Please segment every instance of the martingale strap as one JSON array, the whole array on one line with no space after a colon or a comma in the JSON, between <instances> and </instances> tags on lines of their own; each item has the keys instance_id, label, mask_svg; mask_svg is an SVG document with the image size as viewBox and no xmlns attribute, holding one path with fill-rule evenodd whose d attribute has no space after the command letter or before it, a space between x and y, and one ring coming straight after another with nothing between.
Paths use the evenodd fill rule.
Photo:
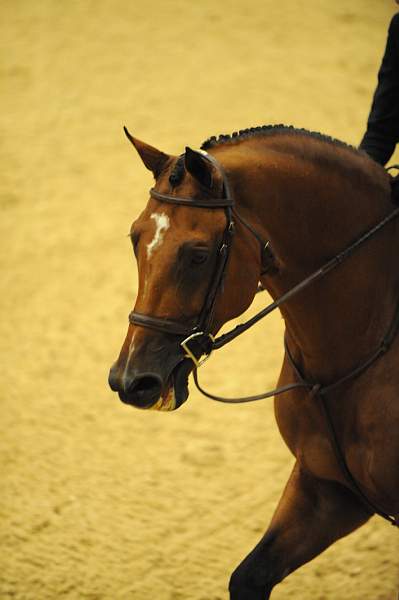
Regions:
<instances>
[{"instance_id":1,"label":"martingale strap","mask_svg":"<svg viewBox=\"0 0 399 600\"><path fill-rule=\"evenodd\" d=\"M312 382L306 379L294 359L289 349L286 338L284 341L286 355L301 385L309 389L312 396L317 402L320 407L327 426L327 430L331 446L333 448L336 459L352 490L355 494L367 507L370 511L375 513L387 520L394 526L399 527L399 522L392 516L382 510L367 497L353 476L348 466L344 455L341 449L337 434L327 402L326 397L330 392L361 375L365 371L375 362L389 350L399 330L399 301L389 327L378 348L356 367L331 384L323 384Z\"/></svg>"}]
</instances>

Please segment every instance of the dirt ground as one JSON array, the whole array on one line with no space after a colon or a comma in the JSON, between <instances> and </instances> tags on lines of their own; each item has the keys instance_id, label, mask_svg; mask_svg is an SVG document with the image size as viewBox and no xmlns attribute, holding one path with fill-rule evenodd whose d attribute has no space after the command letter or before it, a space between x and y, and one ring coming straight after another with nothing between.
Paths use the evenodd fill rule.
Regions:
<instances>
[{"instance_id":1,"label":"dirt ground","mask_svg":"<svg viewBox=\"0 0 399 600\"><path fill-rule=\"evenodd\" d=\"M0 184L1 272L1 473L0 598L24 600L226 600L229 573L260 538L269 521L294 461L276 431L271 402L236 407L213 404L192 390L188 403L174 414L143 412L122 405L107 387L108 370L120 349L135 294L136 274L127 234L131 222L145 204L152 180L121 133L125 123L136 136L170 153L180 153L186 144L196 147L208 136L260 124L281 122L328 133L356 145L363 131L394 2L390 0L248 0L164 0L1 1L1 180ZM273 592L273 600L395 600L399 586L399 540L397 532L375 516L368 524L289 577ZM224 394L257 392L275 384L282 355L282 320L275 315L207 363L202 374L203 383Z\"/></svg>"}]
</instances>

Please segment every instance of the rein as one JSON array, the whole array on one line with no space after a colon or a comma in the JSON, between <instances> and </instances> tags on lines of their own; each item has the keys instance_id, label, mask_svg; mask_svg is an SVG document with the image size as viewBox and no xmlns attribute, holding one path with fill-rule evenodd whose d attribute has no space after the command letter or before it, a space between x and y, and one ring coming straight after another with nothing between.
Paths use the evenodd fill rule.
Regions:
<instances>
[{"instance_id":1,"label":"rein","mask_svg":"<svg viewBox=\"0 0 399 600\"><path fill-rule=\"evenodd\" d=\"M396 208L376 225L363 234L353 243L303 280L289 290L278 299L267 306L245 322L236 326L235 328L218 337L213 339L211 351L221 348L234 339L246 331L262 319L268 315L316 281L327 275L331 271L340 265L362 245L371 238L386 225L393 220L399 215L399 208ZM199 390L205 395L220 402L235 403L249 402L266 398L283 393L296 387L305 387L312 388L313 384L305 383L302 377L301 383L290 384L259 395L237 398L223 398L209 394L199 387L197 374L195 371L194 376L195 382ZM333 385L329 386L329 390L358 374L358 371L365 369L357 367ZM395 324L393 338L399 326L397 322L398 315L395 315L393 323ZM371 361L366 361L368 366L380 355L377 350L378 355ZM389 336L390 343L392 341L391 336ZM383 341L384 347L387 341ZM388 333L384 339L388 338Z\"/></svg>"},{"instance_id":2,"label":"rein","mask_svg":"<svg viewBox=\"0 0 399 600\"><path fill-rule=\"evenodd\" d=\"M250 402L268 398L299 388L307 389L314 398L318 399L327 424L328 435L338 463L352 491L371 512L378 514L399 528L399 522L371 502L363 492L351 473L340 446L325 399L329 392L358 376L371 366L375 361L388 351L399 330L399 304L386 334L378 347L367 359L331 384L325 385L307 380L302 374L291 353L285 339L285 349L286 355L299 381L257 395L233 398L226 398L209 393L201 387L198 378L198 369L214 350L220 349L289 300L339 266L358 249L389 223L399 216L399 207L395 209L351 244L322 266L245 322L215 338L211 332L217 295L223 284L235 230L233 215L251 232L260 244L262 257L269 251L269 242L265 243L259 235L235 210L233 195L224 169L212 155L203 152L204 157L222 174L225 197L221 198L205 198L199 199L178 197L171 194L163 194L154 189L150 189L150 195L158 201L198 208L223 208L226 216L226 224L220 244L214 273L211 279L202 309L195 325L190 327L173 320L144 314L133 311L129 314L129 323L150 328L172 335L186 336L179 344L184 351L182 359L189 358L194 363L193 376L196 387L205 396L215 401L234 404Z\"/></svg>"}]
</instances>

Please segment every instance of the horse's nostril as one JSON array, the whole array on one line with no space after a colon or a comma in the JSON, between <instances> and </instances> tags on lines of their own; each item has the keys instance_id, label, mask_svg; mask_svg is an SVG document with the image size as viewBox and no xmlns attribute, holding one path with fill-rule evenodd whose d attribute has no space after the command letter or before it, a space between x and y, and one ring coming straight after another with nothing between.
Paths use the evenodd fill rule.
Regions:
<instances>
[{"instance_id":1,"label":"horse's nostril","mask_svg":"<svg viewBox=\"0 0 399 600\"><path fill-rule=\"evenodd\" d=\"M162 383L160 378L155 375L146 375L144 376L136 377L131 383L127 391L127 398L128 402L140 407L148 407L155 403L160 397L162 390Z\"/></svg>"},{"instance_id":2,"label":"horse's nostril","mask_svg":"<svg viewBox=\"0 0 399 600\"><path fill-rule=\"evenodd\" d=\"M108 378L108 382L110 387L112 391L116 392L119 391L119 384L118 373L115 364L110 370Z\"/></svg>"},{"instance_id":3,"label":"horse's nostril","mask_svg":"<svg viewBox=\"0 0 399 600\"><path fill-rule=\"evenodd\" d=\"M154 376L147 375L140 377L136 377L129 387L129 392L134 393L156 393L160 394L161 390L161 383L159 379Z\"/></svg>"}]
</instances>

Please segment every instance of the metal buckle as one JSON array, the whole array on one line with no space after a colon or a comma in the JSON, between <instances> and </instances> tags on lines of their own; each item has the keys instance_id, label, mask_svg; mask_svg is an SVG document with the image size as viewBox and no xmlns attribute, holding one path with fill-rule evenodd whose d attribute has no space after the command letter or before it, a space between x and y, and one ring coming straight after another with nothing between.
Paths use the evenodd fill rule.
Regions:
<instances>
[{"instance_id":1,"label":"metal buckle","mask_svg":"<svg viewBox=\"0 0 399 600\"><path fill-rule=\"evenodd\" d=\"M180 345L184 349L185 353L185 357L192 360L196 368L198 368L211 356L212 350L207 354L205 356L202 360L197 358L190 349L188 345L189 341L197 337L207 335L213 343L215 341L215 337L210 333L206 334L203 332L197 332L192 334L182 341Z\"/></svg>"}]
</instances>

